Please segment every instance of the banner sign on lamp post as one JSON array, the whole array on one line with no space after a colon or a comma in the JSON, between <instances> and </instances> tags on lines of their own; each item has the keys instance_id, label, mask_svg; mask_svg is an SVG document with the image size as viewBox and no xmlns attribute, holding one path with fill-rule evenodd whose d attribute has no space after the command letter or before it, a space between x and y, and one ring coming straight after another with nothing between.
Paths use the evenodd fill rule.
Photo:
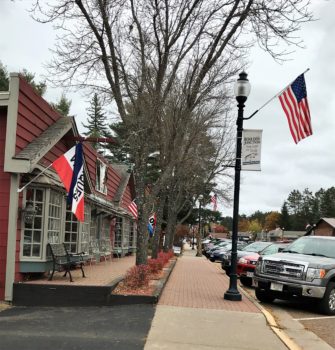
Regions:
<instances>
[{"instance_id":1,"label":"banner sign on lamp post","mask_svg":"<svg viewBox=\"0 0 335 350\"><path fill-rule=\"evenodd\" d=\"M261 148L262 134L262 130L256 129L255 130L251 129L244 129L242 136L242 149L241 166L241 170L254 171L260 171L261 169L260 165L261 159Z\"/></svg>"}]
</instances>

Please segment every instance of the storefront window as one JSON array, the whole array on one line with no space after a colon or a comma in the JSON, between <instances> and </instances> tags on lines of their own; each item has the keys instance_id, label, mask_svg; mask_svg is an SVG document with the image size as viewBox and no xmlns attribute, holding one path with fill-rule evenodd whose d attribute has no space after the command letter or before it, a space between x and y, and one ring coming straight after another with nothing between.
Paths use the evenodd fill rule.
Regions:
<instances>
[{"instance_id":1,"label":"storefront window","mask_svg":"<svg viewBox=\"0 0 335 350\"><path fill-rule=\"evenodd\" d=\"M117 217L116 221L115 230L115 240L114 247L119 248L121 248L122 244L122 219L121 217Z\"/></svg>"},{"instance_id":2,"label":"storefront window","mask_svg":"<svg viewBox=\"0 0 335 350\"><path fill-rule=\"evenodd\" d=\"M129 245L130 228L130 223L129 219L124 219L123 236L122 243L122 247L124 248L128 248L130 244Z\"/></svg>"},{"instance_id":3,"label":"storefront window","mask_svg":"<svg viewBox=\"0 0 335 350\"><path fill-rule=\"evenodd\" d=\"M44 199L45 193L43 189L28 188L26 195L26 201L31 201L36 211L33 222L24 222L24 227L23 231L24 235L23 240L23 257L41 257L42 232L44 205Z\"/></svg>"},{"instance_id":4,"label":"storefront window","mask_svg":"<svg viewBox=\"0 0 335 350\"><path fill-rule=\"evenodd\" d=\"M97 239L97 216L93 214L95 212L96 214L96 210L91 210L91 214L90 229L90 240L93 241Z\"/></svg>"},{"instance_id":5,"label":"storefront window","mask_svg":"<svg viewBox=\"0 0 335 350\"><path fill-rule=\"evenodd\" d=\"M104 239L108 239L106 240L110 239L110 220L106 218L102 221L102 228L101 237L99 238Z\"/></svg>"},{"instance_id":6,"label":"storefront window","mask_svg":"<svg viewBox=\"0 0 335 350\"><path fill-rule=\"evenodd\" d=\"M50 190L49 210L48 225L48 237L47 239L48 243L60 243L61 241L61 220L62 210L63 196L62 194L52 190Z\"/></svg>"},{"instance_id":7,"label":"storefront window","mask_svg":"<svg viewBox=\"0 0 335 350\"><path fill-rule=\"evenodd\" d=\"M84 216L84 221L82 224L81 243L81 247L80 251L83 252L88 252L89 250L90 229L91 215L91 209L90 205L86 204L85 203Z\"/></svg>"},{"instance_id":8,"label":"storefront window","mask_svg":"<svg viewBox=\"0 0 335 350\"><path fill-rule=\"evenodd\" d=\"M129 242L129 244L130 247L134 247L136 246L135 237L135 231L136 225L135 223L131 221L130 224Z\"/></svg>"},{"instance_id":9,"label":"storefront window","mask_svg":"<svg viewBox=\"0 0 335 350\"><path fill-rule=\"evenodd\" d=\"M69 252L73 253L77 252L78 234L78 229L79 227L77 219L68 206L66 212L65 229L64 242Z\"/></svg>"}]
</instances>

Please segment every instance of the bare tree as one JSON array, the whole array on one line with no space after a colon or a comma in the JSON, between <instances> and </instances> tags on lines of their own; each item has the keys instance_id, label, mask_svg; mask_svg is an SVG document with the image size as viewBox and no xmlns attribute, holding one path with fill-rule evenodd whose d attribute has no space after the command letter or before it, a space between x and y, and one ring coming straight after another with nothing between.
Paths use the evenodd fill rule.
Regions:
<instances>
[{"instance_id":1,"label":"bare tree","mask_svg":"<svg viewBox=\"0 0 335 350\"><path fill-rule=\"evenodd\" d=\"M299 40L294 36L301 23L312 19L308 10L309 0L121 0L60 0L49 6L42 1L36 0L35 18L42 22L54 22L59 31L59 41L54 51L54 59L50 66L54 81L62 86L93 87L107 93L115 105L132 141L131 148L135 164L135 174L139 203L139 231L136 264L147 263L147 237L146 224L150 209L148 203L152 199L152 195L147 195L145 177L147 170L147 160L153 149L157 148L152 139L162 139L164 135L164 106L176 83L182 85L186 98L184 124L194 117L194 111L215 100L220 90L241 67L249 47L256 42L276 59L282 59L285 52L276 51L278 41L299 45ZM161 177L151 188L153 196L159 193L162 185L171 174L174 164L163 167ZM181 135L181 139L185 133L180 127Z\"/></svg>"}]
</instances>

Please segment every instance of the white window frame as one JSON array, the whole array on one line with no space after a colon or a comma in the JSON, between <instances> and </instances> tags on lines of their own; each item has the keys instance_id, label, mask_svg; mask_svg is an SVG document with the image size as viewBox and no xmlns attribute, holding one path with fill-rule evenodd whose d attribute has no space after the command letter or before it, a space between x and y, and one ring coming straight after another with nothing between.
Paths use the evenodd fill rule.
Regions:
<instances>
[{"instance_id":1,"label":"white window frame","mask_svg":"<svg viewBox=\"0 0 335 350\"><path fill-rule=\"evenodd\" d=\"M106 195L107 195L107 176L108 168L106 164L104 163L99 159L97 159L96 162L96 190Z\"/></svg>"}]
</instances>

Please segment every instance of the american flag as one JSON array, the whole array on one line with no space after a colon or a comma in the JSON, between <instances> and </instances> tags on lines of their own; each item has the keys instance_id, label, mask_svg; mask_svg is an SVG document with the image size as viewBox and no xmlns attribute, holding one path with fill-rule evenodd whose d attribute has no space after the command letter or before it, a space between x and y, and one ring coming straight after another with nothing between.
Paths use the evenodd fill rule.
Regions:
<instances>
[{"instance_id":1,"label":"american flag","mask_svg":"<svg viewBox=\"0 0 335 350\"><path fill-rule=\"evenodd\" d=\"M217 209L217 196L215 193L211 198L211 202L213 205L213 211L216 211Z\"/></svg>"},{"instance_id":2,"label":"american flag","mask_svg":"<svg viewBox=\"0 0 335 350\"><path fill-rule=\"evenodd\" d=\"M132 201L129 205L128 208L130 212L131 212L135 219L139 218L138 217L138 211L137 206L135 202L136 201Z\"/></svg>"},{"instance_id":3,"label":"american flag","mask_svg":"<svg viewBox=\"0 0 335 350\"><path fill-rule=\"evenodd\" d=\"M297 143L301 140L311 135L312 135L312 130L310 114L307 98L306 84L305 83L304 74L299 75L295 81L290 85L279 95L279 99L288 121L290 131L295 143Z\"/></svg>"}]
</instances>

